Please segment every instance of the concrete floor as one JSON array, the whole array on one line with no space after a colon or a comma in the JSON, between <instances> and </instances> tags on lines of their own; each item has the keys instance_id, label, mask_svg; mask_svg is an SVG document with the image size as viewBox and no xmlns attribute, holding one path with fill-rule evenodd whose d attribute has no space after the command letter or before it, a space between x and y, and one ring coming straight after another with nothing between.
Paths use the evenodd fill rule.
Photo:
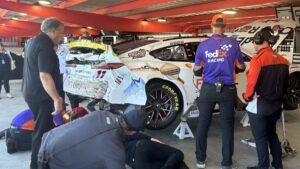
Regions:
<instances>
[{"instance_id":1,"label":"concrete floor","mask_svg":"<svg viewBox=\"0 0 300 169\"><path fill-rule=\"evenodd\" d=\"M250 128L243 128L239 122L243 115L243 112L236 115L235 134L235 145L234 164L240 169L244 169L250 165L255 165L257 162L255 149L245 145L240 142L241 139L251 137ZM2 92L0 103L0 130L2 130L9 127L12 118L21 111L27 108L20 91L21 81L13 81L11 84L12 91L10 92L16 97L12 99L6 99ZM166 129L159 131L145 131L150 135L159 139L168 144L181 149L184 153L186 162L191 169L195 169L195 140L193 139L180 140L172 134L179 122L179 119L174 124ZM207 165L207 169L218 169L221 159L221 137L219 121L219 116L215 115L209 133L207 153L208 154ZM6 153L6 148L4 138L0 142L0 169L29 169L30 157L30 152L19 152L12 155ZM295 111L286 112L287 127L289 140L295 149L300 150L300 137L299 133L300 123L300 111L299 109ZM284 159L284 169L300 169L299 155L295 157ZM195 134L197 123L197 119L190 119L189 122L191 128ZM278 123L278 132L281 139L281 123Z\"/></svg>"}]
</instances>

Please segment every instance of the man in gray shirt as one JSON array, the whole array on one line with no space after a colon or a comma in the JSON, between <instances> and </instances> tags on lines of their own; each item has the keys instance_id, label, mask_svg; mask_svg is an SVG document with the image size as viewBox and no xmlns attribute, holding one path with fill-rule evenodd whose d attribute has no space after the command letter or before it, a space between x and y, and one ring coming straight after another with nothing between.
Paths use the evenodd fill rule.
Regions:
<instances>
[{"instance_id":1,"label":"man in gray shirt","mask_svg":"<svg viewBox=\"0 0 300 169\"><path fill-rule=\"evenodd\" d=\"M40 151L39 152L39 169L125 169L125 152L123 144L123 141L126 135L130 135L144 128L146 120L146 116L143 111L133 110L123 115L116 115L106 111L94 112L82 118L61 126L50 131L44 135Z\"/></svg>"}]
</instances>

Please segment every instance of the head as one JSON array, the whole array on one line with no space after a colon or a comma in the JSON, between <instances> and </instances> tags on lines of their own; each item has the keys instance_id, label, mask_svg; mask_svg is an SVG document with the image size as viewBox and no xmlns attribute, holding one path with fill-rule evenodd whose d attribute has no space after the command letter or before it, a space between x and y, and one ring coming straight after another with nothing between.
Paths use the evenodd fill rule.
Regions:
<instances>
[{"instance_id":1,"label":"head","mask_svg":"<svg viewBox=\"0 0 300 169\"><path fill-rule=\"evenodd\" d=\"M44 20L41 25L41 31L48 35L52 40L54 43L55 44L59 44L59 43L62 39L63 38L64 24L56 18L48 18Z\"/></svg>"},{"instance_id":2,"label":"head","mask_svg":"<svg viewBox=\"0 0 300 169\"><path fill-rule=\"evenodd\" d=\"M0 51L4 51L5 50L4 45L3 43L0 43Z\"/></svg>"},{"instance_id":3,"label":"head","mask_svg":"<svg viewBox=\"0 0 300 169\"><path fill-rule=\"evenodd\" d=\"M144 111L135 109L133 110L131 110L120 117L120 124L124 131L126 135L131 135L137 132L137 131L141 131L144 130L146 123L146 115Z\"/></svg>"},{"instance_id":4,"label":"head","mask_svg":"<svg viewBox=\"0 0 300 169\"><path fill-rule=\"evenodd\" d=\"M264 28L255 34L253 38L253 44L256 52L262 49L263 48L269 47L277 42L278 38L278 36L274 36L273 30L269 27L265 28Z\"/></svg>"},{"instance_id":5,"label":"head","mask_svg":"<svg viewBox=\"0 0 300 169\"><path fill-rule=\"evenodd\" d=\"M82 33L82 39L88 39L90 35L89 32L86 31Z\"/></svg>"},{"instance_id":6,"label":"head","mask_svg":"<svg viewBox=\"0 0 300 169\"><path fill-rule=\"evenodd\" d=\"M222 14L217 14L213 16L211 24L212 32L214 34L218 34L220 35L225 33L225 30L227 21L226 17Z\"/></svg>"}]
</instances>

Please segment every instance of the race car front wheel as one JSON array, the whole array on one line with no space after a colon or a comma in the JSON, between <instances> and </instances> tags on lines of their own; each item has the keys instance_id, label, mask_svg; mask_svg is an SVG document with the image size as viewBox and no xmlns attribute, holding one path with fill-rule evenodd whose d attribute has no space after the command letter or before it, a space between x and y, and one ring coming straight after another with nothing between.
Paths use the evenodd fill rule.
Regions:
<instances>
[{"instance_id":1,"label":"race car front wheel","mask_svg":"<svg viewBox=\"0 0 300 169\"><path fill-rule=\"evenodd\" d=\"M299 73L297 74L293 74L290 76L287 91L287 93L285 97L284 104L284 109L290 110L294 110L297 109L300 103L300 75Z\"/></svg>"},{"instance_id":2,"label":"race car front wheel","mask_svg":"<svg viewBox=\"0 0 300 169\"><path fill-rule=\"evenodd\" d=\"M147 123L147 127L148 129L157 130L165 128L168 126L176 119L177 115L181 108L181 96L177 91L174 86L167 83L166 83L160 82L162 83L154 83L147 85L147 100L145 108L145 112L147 113L148 118Z\"/></svg>"}]
</instances>

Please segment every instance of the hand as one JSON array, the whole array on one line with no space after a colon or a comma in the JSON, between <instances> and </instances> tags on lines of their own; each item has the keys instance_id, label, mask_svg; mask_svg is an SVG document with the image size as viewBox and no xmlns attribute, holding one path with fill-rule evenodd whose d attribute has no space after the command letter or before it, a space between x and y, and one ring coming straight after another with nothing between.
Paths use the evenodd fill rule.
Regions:
<instances>
[{"instance_id":1,"label":"hand","mask_svg":"<svg viewBox=\"0 0 300 169\"><path fill-rule=\"evenodd\" d=\"M243 93L242 95L243 99L247 102L250 102L252 99L248 97L246 97L246 93Z\"/></svg>"},{"instance_id":2,"label":"hand","mask_svg":"<svg viewBox=\"0 0 300 169\"><path fill-rule=\"evenodd\" d=\"M260 95L254 95L253 99L256 99L260 97Z\"/></svg>"},{"instance_id":3,"label":"hand","mask_svg":"<svg viewBox=\"0 0 300 169\"><path fill-rule=\"evenodd\" d=\"M54 100L54 107L55 109L54 112L51 114L54 115L58 114L63 111L63 107L64 103L62 98L60 96L59 98Z\"/></svg>"}]
</instances>

